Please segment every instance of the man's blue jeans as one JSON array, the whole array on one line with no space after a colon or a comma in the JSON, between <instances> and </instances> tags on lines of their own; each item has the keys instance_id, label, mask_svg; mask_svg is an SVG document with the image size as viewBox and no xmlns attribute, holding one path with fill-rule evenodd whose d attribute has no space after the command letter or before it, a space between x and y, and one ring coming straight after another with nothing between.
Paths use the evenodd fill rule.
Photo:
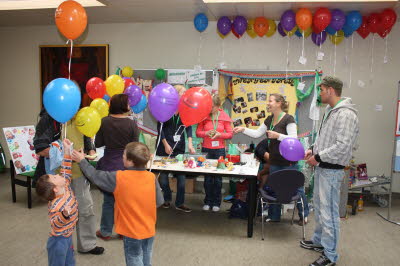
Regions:
<instances>
[{"instance_id":1,"label":"man's blue jeans","mask_svg":"<svg viewBox=\"0 0 400 266\"><path fill-rule=\"evenodd\" d=\"M177 191L175 203L175 206L178 207L182 206L184 204L185 196L185 175L176 173L178 174L174 174L174 177L178 178L177 179ZM163 192L165 202L171 202L172 198L172 195L169 183L168 172L161 172L159 176L159 180L160 186Z\"/></svg>"},{"instance_id":2,"label":"man's blue jeans","mask_svg":"<svg viewBox=\"0 0 400 266\"><path fill-rule=\"evenodd\" d=\"M271 204L271 205L268 209L268 216L271 220L275 221L279 221L281 216L281 205L275 204ZM300 193L304 206L304 217L308 217L309 213L309 211L308 202L305 194L304 187L302 187L298 189L298 193ZM295 164L296 165L285 166L271 165L270 168L270 174L280 170L284 170L291 169L298 170L298 166ZM298 214L300 219L303 219L303 208L300 201L297 202Z\"/></svg>"},{"instance_id":3,"label":"man's blue jeans","mask_svg":"<svg viewBox=\"0 0 400 266\"><path fill-rule=\"evenodd\" d=\"M48 266L74 266L75 264L74 253L74 249L72 240L72 236L67 237L61 236L50 236L47 242L48 262Z\"/></svg>"},{"instance_id":4,"label":"man's blue jeans","mask_svg":"<svg viewBox=\"0 0 400 266\"><path fill-rule=\"evenodd\" d=\"M114 224L114 205L115 201L113 193L105 192L103 192L104 198L102 207L102 211L100 229L101 234L106 237L112 235L113 228Z\"/></svg>"},{"instance_id":5,"label":"man's blue jeans","mask_svg":"<svg viewBox=\"0 0 400 266\"><path fill-rule=\"evenodd\" d=\"M340 198L340 189L344 174L344 170L340 169L328 169L316 167L314 177L314 191L313 195L315 212L315 217L316 227L313 236L311 240L314 244L318 244L324 246L324 253L332 262L336 262L338 260L337 247L339 238L340 228L339 206Z\"/></svg>"},{"instance_id":6,"label":"man's blue jeans","mask_svg":"<svg viewBox=\"0 0 400 266\"><path fill-rule=\"evenodd\" d=\"M149 238L140 240L131 238L124 236L123 240L124 244L124 249L126 264L128 266L151 266L151 262L152 252L154 237Z\"/></svg>"},{"instance_id":7,"label":"man's blue jeans","mask_svg":"<svg viewBox=\"0 0 400 266\"><path fill-rule=\"evenodd\" d=\"M204 185L205 193L206 195L204 200L204 204L209 205L210 207L217 206L215 207L220 207L222 199L221 195L222 183L222 177L219 176L205 175ZM206 158L209 159L217 159L221 156L225 157L225 150L224 148L220 149L216 149L202 148L202 152L207 154Z\"/></svg>"}]
</instances>

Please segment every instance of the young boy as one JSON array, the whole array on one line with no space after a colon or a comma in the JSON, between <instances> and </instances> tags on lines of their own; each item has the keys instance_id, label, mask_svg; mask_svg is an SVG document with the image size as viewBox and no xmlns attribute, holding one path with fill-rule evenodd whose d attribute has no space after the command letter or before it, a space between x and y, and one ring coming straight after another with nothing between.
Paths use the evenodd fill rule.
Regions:
<instances>
[{"instance_id":1,"label":"young boy","mask_svg":"<svg viewBox=\"0 0 400 266\"><path fill-rule=\"evenodd\" d=\"M132 142L126 145L123 155L123 162L126 170L115 171L111 172L96 170L85 159L85 155L81 152L74 150L72 155L72 159L79 163L81 169L87 178L101 189L108 192L113 192L115 199L115 231L124 237L125 260L127 265L151 265L151 258L153 242L155 234L156 214L156 208L163 204L163 196L157 180L154 174L146 170L146 165L150 158L150 152L147 146L138 142Z\"/></svg>"},{"instance_id":2,"label":"young boy","mask_svg":"<svg viewBox=\"0 0 400 266\"><path fill-rule=\"evenodd\" d=\"M71 236L75 228L76 223L78 219L78 205L74 194L70 186L71 178L71 167L72 163L70 151L71 147L71 142L66 139L63 141L64 147L64 160L63 160L60 173L63 175L44 175L39 178L36 185L36 191L39 196L49 202L48 206L51 229L50 236L47 243L48 259L49 265L75 265L74 250Z\"/></svg>"}]
</instances>

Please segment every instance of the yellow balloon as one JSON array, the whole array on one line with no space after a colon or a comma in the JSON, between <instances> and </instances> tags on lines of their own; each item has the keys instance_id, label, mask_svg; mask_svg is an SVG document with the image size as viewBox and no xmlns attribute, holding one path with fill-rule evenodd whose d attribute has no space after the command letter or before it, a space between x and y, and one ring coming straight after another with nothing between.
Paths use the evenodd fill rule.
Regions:
<instances>
[{"instance_id":1,"label":"yellow balloon","mask_svg":"<svg viewBox=\"0 0 400 266\"><path fill-rule=\"evenodd\" d=\"M116 94L120 94L123 93L124 89L124 81L120 76L116 75L112 75L108 77L105 82L107 94L111 97Z\"/></svg>"},{"instance_id":2,"label":"yellow balloon","mask_svg":"<svg viewBox=\"0 0 400 266\"><path fill-rule=\"evenodd\" d=\"M270 37L275 34L276 30L276 24L274 20L268 19L267 18L268 22L269 28L266 34L264 34L268 37Z\"/></svg>"},{"instance_id":3,"label":"yellow balloon","mask_svg":"<svg viewBox=\"0 0 400 266\"><path fill-rule=\"evenodd\" d=\"M125 66L122 70L122 76L125 77L132 77L134 72L132 68L129 66Z\"/></svg>"},{"instance_id":4,"label":"yellow balloon","mask_svg":"<svg viewBox=\"0 0 400 266\"><path fill-rule=\"evenodd\" d=\"M288 37L289 36L290 37L295 34L295 33L298 28L296 25L291 31L288 31L284 30Z\"/></svg>"},{"instance_id":5,"label":"yellow balloon","mask_svg":"<svg viewBox=\"0 0 400 266\"><path fill-rule=\"evenodd\" d=\"M101 118L108 116L109 110L109 106L107 102L103 99L101 98L97 98L91 102L90 107L93 108L98 111L99 114Z\"/></svg>"},{"instance_id":6,"label":"yellow balloon","mask_svg":"<svg viewBox=\"0 0 400 266\"><path fill-rule=\"evenodd\" d=\"M310 27L304 31L304 37L307 38L311 35L312 31L312 27ZM302 30L300 29L299 30L302 34Z\"/></svg>"},{"instance_id":7,"label":"yellow balloon","mask_svg":"<svg viewBox=\"0 0 400 266\"><path fill-rule=\"evenodd\" d=\"M329 35L329 38L333 44L337 45L339 44L343 41L344 37L344 32L341 30L337 31L334 35Z\"/></svg>"},{"instance_id":8,"label":"yellow balloon","mask_svg":"<svg viewBox=\"0 0 400 266\"><path fill-rule=\"evenodd\" d=\"M255 31L254 30L254 22L255 20L253 19L249 19L248 22L246 31L247 33L251 38L255 38L257 35Z\"/></svg>"},{"instance_id":9,"label":"yellow balloon","mask_svg":"<svg viewBox=\"0 0 400 266\"><path fill-rule=\"evenodd\" d=\"M219 36L220 36L223 40L226 36L220 33L218 29L217 28L217 32Z\"/></svg>"},{"instance_id":10,"label":"yellow balloon","mask_svg":"<svg viewBox=\"0 0 400 266\"><path fill-rule=\"evenodd\" d=\"M84 135L93 138L100 128L101 122L101 118L99 114L94 108L88 107L83 107L77 114L75 120L75 125L80 132Z\"/></svg>"}]
</instances>

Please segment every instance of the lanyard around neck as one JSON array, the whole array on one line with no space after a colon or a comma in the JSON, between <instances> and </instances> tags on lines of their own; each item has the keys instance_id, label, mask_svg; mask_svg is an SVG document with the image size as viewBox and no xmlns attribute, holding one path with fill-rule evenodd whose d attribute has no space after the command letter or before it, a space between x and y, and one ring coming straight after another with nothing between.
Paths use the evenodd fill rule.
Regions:
<instances>
[{"instance_id":1,"label":"lanyard around neck","mask_svg":"<svg viewBox=\"0 0 400 266\"><path fill-rule=\"evenodd\" d=\"M218 119L220 114L219 110L217 114L215 121L214 118L214 113L212 116L212 122L215 132L218 126Z\"/></svg>"},{"instance_id":2,"label":"lanyard around neck","mask_svg":"<svg viewBox=\"0 0 400 266\"><path fill-rule=\"evenodd\" d=\"M273 129L274 129L276 125L273 125L274 120L272 117L270 127L271 132ZM281 119L284 114L284 112L281 112L279 116L276 124L278 124L279 123Z\"/></svg>"},{"instance_id":3,"label":"lanyard around neck","mask_svg":"<svg viewBox=\"0 0 400 266\"><path fill-rule=\"evenodd\" d=\"M175 123L175 128L176 128L180 120L180 119L179 115L176 121L175 120L175 114L172 118L174 123Z\"/></svg>"}]
</instances>

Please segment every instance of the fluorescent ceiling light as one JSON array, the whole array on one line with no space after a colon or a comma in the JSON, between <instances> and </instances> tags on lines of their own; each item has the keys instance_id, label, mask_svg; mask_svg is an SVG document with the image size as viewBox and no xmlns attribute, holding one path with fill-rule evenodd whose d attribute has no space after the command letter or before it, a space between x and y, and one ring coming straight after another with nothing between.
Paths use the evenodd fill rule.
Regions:
<instances>
[{"instance_id":1,"label":"fluorescent ceiling light","mask_svg":"<svg viewBox=\"0 0 400 266\"><path fill-rule=\"evenodd\" d=\"M0 10L14 10L35 9L45 9L56 8L65 0L1 0L0 3ZM104 4L96 0L75 0L78 2L84 7L102 6L106 6Z\"/></svg>"},{"instance_id":2,"label":"fluorescent ceiling light","mask_svg":"<svg viewBox=\"0 0 400 266\"><path fill-rule=\"evenodd\" d=\"M302 0L298 1L294 0L203 0L203 2L207 4L208 3L212 4L217 3L297 3L295 2L302 3L306 2L325 3L333 3L340 2L345 3L364 2L368 3L377 2L397 2L400 0Z\"/></svg>"}]
</instances>

